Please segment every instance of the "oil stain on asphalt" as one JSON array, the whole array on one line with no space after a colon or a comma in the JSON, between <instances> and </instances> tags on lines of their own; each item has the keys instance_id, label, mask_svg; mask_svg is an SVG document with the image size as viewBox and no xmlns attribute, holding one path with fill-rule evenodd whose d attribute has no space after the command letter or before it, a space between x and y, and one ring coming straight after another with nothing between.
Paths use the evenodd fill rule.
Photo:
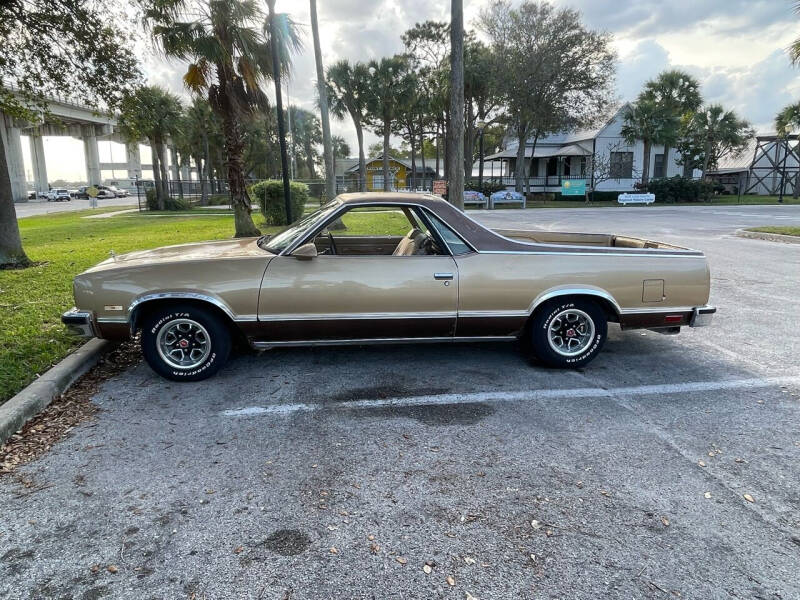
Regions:
<instances>
[{"instance_id":1,"label":"oil stain on asphalt","mask_svg":"<svg viewBox=\"0 0 800 600\"><path fill-rule=\"evenodd\" d=\"M283 556L295 556L300 554L306 550L311 544L311 539L304 533L298 530L286 529L281 529L273 532L263 543L264 547Z\"/></svg>"}]
</instances>

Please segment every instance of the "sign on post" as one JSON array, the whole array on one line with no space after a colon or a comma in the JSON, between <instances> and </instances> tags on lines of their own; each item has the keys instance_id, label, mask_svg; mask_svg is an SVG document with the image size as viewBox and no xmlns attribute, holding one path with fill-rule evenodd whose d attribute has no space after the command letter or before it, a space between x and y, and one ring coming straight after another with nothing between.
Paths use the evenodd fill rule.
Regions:
<instances>
[{"instance_id":1,"label":"sign on post","mask_svg":"<svg viewBox=\"0 0 800 600\"><path fill-rule=\"evenodd\" d=\"M434 180L432 183L432 194L437 195L444 196L447 192L447 180Z\"/></svg>"},{"instance_id":2,"label":"sign on post","mask_svg":"<svg viewBox=\"0 0 800 600\"><path fill-rule=\"evenodd\" d=\"M562 196L585 196L586 192L586 180L562 180L561 191Z\"/></svg>"},{"instance_id":3,"label":"sign on post","mask_svg":"<svg viewBox=\"0 0 800 600\"><path fill-rule=\"evenodd\" d=\"M651 204L655 202L655 195L651 193L623 193L618 195L618 203L625 205L634 203L645 204Z\"/></svg>"},{"instance_id":4,"label":"sign on post","mask_svg":"<svg viewBox=\"0 0 800 600\"><path fill-rule=\"evenodd\" d=\"M89 197L89 203L91 208L97 208L97 197L99 193L99 189L96 186L92 185L87 188L86 192Z\"/></svg>"}]
</instances>

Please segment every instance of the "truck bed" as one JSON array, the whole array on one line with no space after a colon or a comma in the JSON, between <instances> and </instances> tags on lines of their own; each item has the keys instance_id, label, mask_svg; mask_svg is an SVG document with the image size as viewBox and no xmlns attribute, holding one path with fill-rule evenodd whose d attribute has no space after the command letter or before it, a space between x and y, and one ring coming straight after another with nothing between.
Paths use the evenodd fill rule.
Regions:
<instances>
[{"instance_id":1,"label":"truck bed","mask_svg":"<svg viewBox=\"0 0 800 600\"><path fill-rule=\"evenodd\" d=\"M686 250L686 248L665 243L645 239L626 236L606 234L577 233L523 230L496 229L497 234L523 242L560 245L606 247L636 248L657 249Z\"/></svg>"}]
</instances>

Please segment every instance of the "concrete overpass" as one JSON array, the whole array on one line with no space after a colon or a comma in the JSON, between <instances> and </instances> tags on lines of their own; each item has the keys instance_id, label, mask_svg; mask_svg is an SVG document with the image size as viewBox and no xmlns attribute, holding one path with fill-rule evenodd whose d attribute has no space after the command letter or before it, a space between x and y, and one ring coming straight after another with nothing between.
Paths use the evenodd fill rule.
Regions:
<instances>
[{"instance_id":1,"label":"concrete overpass","mask_svg":"<svg viewBox=\"0 0 800 600\"><path fill-rule=\"evenodd\" d=\"M61 99L48 99L50 113L44 123L36 124L13 118L0 111L0 130L6 150L6 157L12 184L12 192L15 203L27 201L28 189L25 173L22 137L28 135L36 193L45 193L49 188L43 136L70 136L83 140L86 175L86 180L89 185L103 184L102 172L106 170L127 170L128 181L142 178L142 170L152 170L152 165L141 163L139 143L129 143L120 135L115 117L97 113L92 108ZM126 145L126 161L121 163L100 163L98 144L100 140L114 141ZM171 167L171 179L188 179L192 176L189 166L179 170L176 149L170 144L166 144L162 160Z\"/></svg>"}]
</instances>

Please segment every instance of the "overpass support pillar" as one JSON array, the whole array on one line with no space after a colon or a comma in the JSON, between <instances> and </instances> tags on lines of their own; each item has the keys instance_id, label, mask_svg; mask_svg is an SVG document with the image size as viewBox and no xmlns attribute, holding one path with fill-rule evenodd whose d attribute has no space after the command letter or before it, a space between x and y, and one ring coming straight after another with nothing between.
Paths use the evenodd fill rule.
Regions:
<instances>
[{"instance_id":1,"label":"overpass support pillar","mask_svg":"<svg viewBox=\"0 0 800 600\"><path fill-rule=\"evenodd\" d=\"M134 180L142 177L142 169L141 160L138 141L137 143L130 143L126 144L126 152L127 174L128 178Z\"/></svg>"},{"instance_id":2,"label":"overpass support pillar","mask_svg":"<svg viewBox=\"0 0 800 600\"><path fill-rule=\"evenodd\" d=\"M29 137L30 149L36 193L46 193L49 189L49 185L43 141L43 137L36 131L32 131Z\"/></svg>"},{"instance_id":3,"label":"overpass support pillar","mask_svg":"<svg viewBox=\"0 0 800 600\"><path fill-rule=\"evenodd\" d=\"M24 166L24 161L21 140L21 130L9 116L0 113L0 132L5 150L5 157L0 156L0 160L6 160L6 162L11 182L12 198L14 202L23 202L27 201L27 187Z\"/></svg>"},{"instance_id":4,"label":"overpass support pillar","mask_svg":"<svg viewBox=\"0 0 800 600\"><path fill-rule=\"evenodd\" d=\"M97 137L94 131L84 131L82 137L83 139L87 181L89 185L98 185L102 183Z\"/></svg>"}]
</instances>

